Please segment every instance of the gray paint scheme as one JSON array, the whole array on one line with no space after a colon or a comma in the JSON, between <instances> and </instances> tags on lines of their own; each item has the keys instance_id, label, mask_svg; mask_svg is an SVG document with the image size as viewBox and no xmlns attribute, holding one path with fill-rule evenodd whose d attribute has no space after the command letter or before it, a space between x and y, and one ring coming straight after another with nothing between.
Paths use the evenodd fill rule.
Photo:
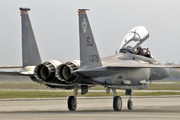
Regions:
<instances>
[{"instance_id":1,"label":"gray paint scheme","mask_svg":"<svg viewBox=\"0 0 180 120\"><path fill-rule=\"evenodd\" d=\"M23 58L22 59L23 63L23 67L28 66L34 66L42 63L41 60L38 48L37 49L37 45L34 35L31 24L27 11L31 10L27 8L20 8L21 12L22 28L22 54Z\"/></svg>"},{"instance_id":2,"label":"gray paint scheme","mask_svg":"<svg viewBox=\"0 0 180 120\"><path fill-rule=\"evenodd\" d=\"M95 85L102 85L108 88L106 93L109 93L109 89L113 89L114 99L117 103L113 104L114 110L121 110L121 107L117 109L118 105L118 100L122 99L118 96L115 97L116 93L115 89L126 89L126 95L132 95L132 89L147 89L147 80L158 80L166 78L169 74L168 67L175 68L179 68L179 66L166 66L161 64L153 58L149 58L144 56L134 54L128 50L120 50L119 54L106 57L101 59L94 39L88 18L86 14L86 9L79 9L79 26L80 48L80 69L79 64L76 59L76 61L68 61L68 62L60 60L51 60L42 64L38 49L28 14L29 8L20 8L21 12L22 24L22 57L23 67L20 71L8 72L0 71L0 74L11 75L21 75L28 76L34 81L45 85L51 88L74 89L74 96L70 96L68 100L68 104L69 110L75 111L76 107L76 97L78 89L81 88L81 93L85 95L88 91L88 87ZM70 108L75 105L75 108ZM58 74L59 77L55 76ZM128 104L132 101L128 102Z\"/></svg>"},{"instance_id":3,"label":"gray paint scheme","mask_svg":"<svg viewBox=\"0 0 180 120\"><path fill-rule=\"evenodd\" d=\"M102 65L98 51L96 45L93 34L92 33L88 18L87 17L86 13L85 15L85 10L82 10L83 13L80 13L79 16L79 30L80 46L80 65L81 63L80 67L82 67L79 69L83 70L87 69L91 69L95 67L101 67ZM93 62L90 62L91 61Z\"/></svg>"},{"instance_id":4,"label":"gray paint scheme","mask_svg":"<svg viewBox=\"0 0 180 120\"><path fill-rule=\"evenodd\" d=\"M34 77L34 68L38 65L42 64L38 49L32 28L28 14L29 8L20 8L21 12L22 24L22 37L23 67L20 71L10 72L5 72L1 71L0 74L16 75L20 75L31 76L32 80L46 85L50 85L54 87L65 86L72 86L72 88L77 84L81 85L87 84L85 85L100 84L109 87L114 85L118 88L124 88L124 80L130 82L130 86L139 86L142 81L154 80L158 80L168 77L169 73L166 67L176 67L174 66L166 66L162 65L157 61L155 59L133 54L127 51L125 52L121 52L116 55L109 56L101 59L98 51L92 31L90 25L86 12L86 9L79 9L79 27L80 49L80 68L68 74L78 76L73 82L66 82L66 80L59 79L56 77L51 77L54 79L48 81L43 79L39 80ZM70 70L66 69L68 70L63 72L69 72ZM46 71L46 69L43 70Z\"/></svg>"},{"instance_id":5,"label":"gray paint scheme","mask_svg":"<svg viewBox=\"0 0 180 120\"><path fill-rule=\"evenodd\" d=\"M169 75L167 68L159 63L155 59L133 54L127 51L125 52L121 52L116 55L110 56L102 59L102 66L101 64L101 60L99 57L98 61L95 59L89 59L89 55L95 55L99 56L95 42L86 13L86 10L79 10L79 22L80 42L81 63L86 63L84 64L83 65L83 69L81 68L77 70L72 73L81 76L93 78L94 82L100 84L104 85L108 87L112 87L109 85L113 85L118 86L115 88L121 88L123 89L124 82L122 81L126 80L131 82L130 86L140 86L141 81L146 81L146 83L149 79L152 80L157 80L165 78ZM84 29L82 26L85 20L87 26L85 31L83 31ZM89 43L88 38L93 38L90 40L92 44L93 43L90 47Z\"/></svg>"}]
</instances>

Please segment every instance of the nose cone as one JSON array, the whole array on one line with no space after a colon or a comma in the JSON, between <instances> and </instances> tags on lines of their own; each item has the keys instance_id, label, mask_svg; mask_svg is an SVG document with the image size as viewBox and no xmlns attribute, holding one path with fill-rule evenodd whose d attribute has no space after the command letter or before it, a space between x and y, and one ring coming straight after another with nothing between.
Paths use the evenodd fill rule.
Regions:
<instances>
[{"instance_id":1,"label":"nose cone","mask_svg":"<svg viewBox=\"0 0 180 120\"><path fill-rule=\"evenodd\" d=\"M157 72L161 75L160 76L159 75L160 79L164 79L168 77L169 75L169 70L167 68L163 68L161 69Z\"/></svg>"},{"instance_id":2,"label":"nose cone","mask_svg":"<svg viewBox=\"0 0 180 120\"><path fill-rule=\"evenodd\" d=\"M169 74L169 69L165 68L165 73L166 77L168 77L170 73Z\"/></svg>"},{"instance_id":3,"label":"nose cone","mask_svg":"<svg viewBox=\"0 0 180 120\"><path fill-rule=\"evenodd\" d=\"M151 69L151 74L149 78L149 80L159 80L167 78L169 75L169 70L166 68L153 68L155 69Z\"/></svg>"}]
</instances>

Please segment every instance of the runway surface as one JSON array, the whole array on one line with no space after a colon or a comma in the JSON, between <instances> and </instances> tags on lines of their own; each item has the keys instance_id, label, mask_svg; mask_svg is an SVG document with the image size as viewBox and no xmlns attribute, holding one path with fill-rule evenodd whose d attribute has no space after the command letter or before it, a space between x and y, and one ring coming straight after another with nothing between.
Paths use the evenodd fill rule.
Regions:
<instances>
[{"instance_id":1,"label":"runway surface","mask_svg":"<svg viewBox=\"0 0 180 120\"><path fill-rule=\"evenodd\" d=\"M116 113L113 109L112 104L113 100L112 97L82 97L77 99L78 104L76 112L72 112L68 111L67 104L67 98L37 99L1 99L0 102L0 120L56 120L61 120L59 119L68 120L73 120L71 119L77 120L82 119L89 120L93 119L94 120L111 120L117 120L122 119L122 120L126 119L127 120L150 120L154 119L161 120L171 120L175 119L179 120L180 118L180 96L172 96L142 97L138 97L134 96L132 99L134 106L133 110L128 110L127 107L127 102L129 98L130 97L122 97L123 103L123 107L121 111Z\"/></svg>"}]
</instances>

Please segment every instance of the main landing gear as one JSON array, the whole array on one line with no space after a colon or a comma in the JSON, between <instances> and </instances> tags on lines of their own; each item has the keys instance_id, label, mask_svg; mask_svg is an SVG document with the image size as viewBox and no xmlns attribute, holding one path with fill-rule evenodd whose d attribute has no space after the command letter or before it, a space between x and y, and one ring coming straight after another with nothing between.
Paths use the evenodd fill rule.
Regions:
<instances>
[{"instance_id":1,"label":"main landing gear","mask_svg":"<svg viewBox=\"0 0 180 120\"><path fill-rule=\"evenodd\" d=\"M120 111L122 108L122 100L120 96L116 96L117 92L116 93L116 89L112 89L113 93L113 107L115 111Z\"/></svg>"},{"instance_id":2,"label":"main landing gear","mask_svg":"<svg viewBox=\"0 0 180 120\"><path fill-rule=\"evenodd\" d=\"M75 111L77 107L77 102L76 97L78 93L77 90L78 92L78 87L80 86L75 86L74 90L73 93L74 91L74 96L70 96L68 99L68 104L67 102L68 106L68 109L71 111ZM117 94L116 89L112 89L113 93L113 107L114 111L121 111L122 107L122 100L120 96L116 96ZM127 103L127 108L130 110L134 109L133 108L133 102L131 101L131 97L133 94L133 90L131 89L126 89L126 93L124 94L129 95L130 95L130 98ZM106 93L109 94L111 88L107 88ZM87 91L83 92L86 93L87 93Z\"/></svg>"},{"instance_id":3,"label":"main landing gear","mask_svg":"<svg viewBox=\"0 0 180 120\"><path fill-rule=\"evenodd\" d=\"M116 96L117 94L116 89L112 89L113 93L113 107L114 111L121 111L122 107L122 100L120 96ZM131 97L133 94L133 93L132 89L126 89L126 95L130 95L130 98L127 103L127 108L130 110L134 109L133 108L133 102L131 101ZM107 89L106 93L109 94L110 90L110 88L107 88Z\"/></svg>"}]
</instances>

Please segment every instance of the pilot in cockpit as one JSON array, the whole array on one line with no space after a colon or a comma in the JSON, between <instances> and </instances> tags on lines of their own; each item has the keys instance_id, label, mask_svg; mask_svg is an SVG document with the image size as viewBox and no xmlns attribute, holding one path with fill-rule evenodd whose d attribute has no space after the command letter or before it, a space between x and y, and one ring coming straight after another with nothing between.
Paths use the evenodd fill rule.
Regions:
<instances>
[{"instance_id":1,"label":"pilot in cockpit","mask_svg":"<svg viewBox=\"0 0 180 120\"><path fill-rule=\"evenodd\" d=\"M149 48L145 49L142 49L139 45L137 48L137 51L133 51L132 53L145 56L148 54L149 50Z\"/></svg>"},{"instance_id":2,"label":"pilot in cockpit","mask_svg":"<svg viewBox=\"0 0 180 120\"><path fill-rule=\"evenodd\" d=\"M138 46L137 51L132 51L133 54L138 54L140 50L139 51L139 47Z\"/></svg>"},{"instance_id":3,"label":"pilot in cockpit","mask_svg":"<svg viewBox=\"0 0 180 120\"><path fill-rule=\"evenodd\" d=\"M122 50L122 52L126 51L124 52L129 51L131 53L147 57L151 58L152 57L148 47L147 49L145 48L141 48L140 45L149 37L149 33L147 29L143 26L138 26L136 27L135 27L128 32L128 33L124 38L121 44L120 51L121 52ZM137 51L135 51L133 50L137 49Z\"/></svg>"}]
</instances>

